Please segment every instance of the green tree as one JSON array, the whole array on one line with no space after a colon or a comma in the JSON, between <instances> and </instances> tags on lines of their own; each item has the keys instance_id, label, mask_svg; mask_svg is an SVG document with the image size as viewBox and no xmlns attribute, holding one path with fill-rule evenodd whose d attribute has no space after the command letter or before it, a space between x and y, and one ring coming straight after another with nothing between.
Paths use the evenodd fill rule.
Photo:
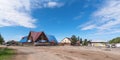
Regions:
<instances>
[{"instance_id":1,"label":"green tree","mask_svg":"<svg viewBox=\"0 0 120 60\"><path fill-rule=\"evenodd\" d=\"M75 35L72 35L71 40L71 44L74 45L75 45L78 39Z\"/></svg>"},{"instance_id":2,"label":"green tree","mask_svg":"<svg viewBox=\"0 0 120 60\"><path fill-rule=\"evenodd\" d=\"M87 46L88 44L88 42L86 38L83 43L84 46Z\"/></svg>"},{"instance_id":3,"label":"green tree","mask_svg":"<svg viewBox=\"0 0 120 60\"><path fill-rule=\"evenodd\" d=\"M120 37L115 37L117 38L114 38L108 42L111 44L112 43L120 43Z\"/></svg>"},{"instance_id":4,"label":"green tree","mask_svg":"<svg viewBox=\"0 0 120 60\"><path fill-rule=\"evenodd\" d=\"M83 40L82 42L82 38L80 38L80 42L82 45Z\"/></svg>"},{"instance_id":5,"label":"green tree","mask_svg":"<svg viewBox=\"0 0 120 60\"><path fill-rule=\"evenodd\" d=\"M92 44L91 43L92 40L89 40L88 43L88 44Z\"/></svg>"},{"instance_id":6,"label":"green tree","mask_svg":"<svg viewBox=\"0 0 120 60\"><path fill-rule=\"evenodd\" d=\"M80 37L78 36L77 40L80 40Z\"/></svg>"},{"instance_id":7,"label":"green tree","mask_svg":"<svg viewBox=\"0 0 120 60\"><path fill-rule=\"evenodd\" d=\"M78 35L77 40L77 42L78 40L80 44L80 39L81 39Z\"/></svg>"},{"instance_id":8,"label":"green tree","mask_svg":"<svg viewBox=\"0 0 120 60\"><path fill-rule=\"evenodd\" d=\"M0 35L0 43L1 45L4 41L4 40L1 34Z\"/></svg>"}]
</instances>

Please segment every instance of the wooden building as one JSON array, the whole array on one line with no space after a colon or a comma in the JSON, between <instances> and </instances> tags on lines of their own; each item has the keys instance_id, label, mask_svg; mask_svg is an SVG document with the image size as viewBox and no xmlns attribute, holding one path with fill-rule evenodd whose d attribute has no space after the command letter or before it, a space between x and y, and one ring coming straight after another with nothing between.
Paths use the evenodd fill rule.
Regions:
<instances>
[{"instance_id":1,"label":"wooden building","mask_svg":"<svg viewBox=\"0 0 120 60\"><path fill-rule=\"evenodd\" d=\"M22 43L36 45L53 45L57 44L57 41L55 37L51 35L47 35L43 32L38 32L30 31L27 37L27 40L26 37L23 38L19 41Z\"/></svg>"}]
</instances>

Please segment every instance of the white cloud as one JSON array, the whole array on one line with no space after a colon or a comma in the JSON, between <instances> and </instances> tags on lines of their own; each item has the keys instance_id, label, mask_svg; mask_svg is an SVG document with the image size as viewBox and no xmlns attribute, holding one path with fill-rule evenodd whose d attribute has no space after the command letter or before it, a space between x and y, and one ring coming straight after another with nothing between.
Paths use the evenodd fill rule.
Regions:
<instances>
[{"instance_id":1,"label":"white cloud","mask_svg":"<svg viewBox=\"0 0 120 60\"><path fill-rule=\"evenodd\" d=\"M75 20L82 18L82 15L80 15L73 18Z\"/></svg>"},{"instance_id":2,"label":"white cloud","mask_svg":"<svg viewBox=\"0 0 120 60\"><path fill-rule=\"evenodd\" d=\"M53 2L48 2L47 6L48 4L48 7L52 8L55 7L60 7L64 4L61 3Z\"/></svg>"},{"instance_id":3,"label":"white cloud","mask_svg":"<svg viewBox=\"0 0 120 60\"><path fill-rule=\"evenodd\" d=\"M102 4L104 5L97 10L97 11L92 14L92 19L89 23L88 21L87 23L84 27L84 24L81 29L82 30L86 30L93 29L98 31L99 34L99 32L102 33L100 32L108 33L106 32L110 33L111 31L111 34L120 32L120 31L117 30L120 30L120 26L119 28L120 24L120 0L108 0L110 1L106 0L105 3L106 4ZM91 25L96 25L92 27L91 26ZM114 31L112 30L115 29Z\"/></svg>"},{"instance_id":4,"label":"white cloud","mask_svg":"<svg viewBox=\"0 0 120 60\"><path fill-rule=\"evenodd\" d=\"M83 16L85 13L86 12L80 12L80 14L79 15L74 17L73 19L76 20L80 20Z\"/></svg>"},{"instance_id":5,"label":"white cloud","mask_svg":"<svg viewBox=\"0 0 120 60\"><path fill-rule=\"evenodd\" d=\"M88 30L92 29L96 27L95 25L90 25L85 27L84 27L80 30Z\"/></svg>"},{"instance_id":6,"label":"white cloud","mask_svg":"<svg viewBox=\"0 0 120 60\"><path fill-rule=\"evenodd\" d=\"M33 23L35 23L36 19L34 19L31 15L32 9L41 7L42 8L49 8L60 7L64 4L58 2L54 0L0 0L0 27L11 26L21 26L29 28L34 28L37 26Z\"/></svg>"},{"instance_id":7,"label":"white cloud","mask_svg":"<svg viewBox=\"0 0 120 60\"><path fill-rule=\"evenodd\" d=\"M36 3L37 4L33 4L33 6L39 8L37 7L42 8L58 8L63 6L65 4L57 1L59 0L36 0L32 2Z\"/></svg>"},{"instance_id":8,"label":"white cloud","mask_svg":"<svg viewBox=\"0 0 120 60\"><path fill-rule=\"evenodd\" d=\"M0 27L11 26L21 26L29 28L33 28L37 26L34 25L35 19L33 19L30 15L31 8L30 4L31 6L30 0L0 0Z\"/></svg>"}]
</instances>

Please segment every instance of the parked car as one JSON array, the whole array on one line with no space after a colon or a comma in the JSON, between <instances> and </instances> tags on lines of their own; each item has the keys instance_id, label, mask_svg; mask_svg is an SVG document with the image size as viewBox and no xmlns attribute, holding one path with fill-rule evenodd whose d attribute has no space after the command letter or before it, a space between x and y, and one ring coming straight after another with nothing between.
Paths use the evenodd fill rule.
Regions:
<instances>
[{"instance_id":1,"label":"parked car","mask_svg":"<svg viewBox=\"0 0 120 60\"><path fill-rule=\"evenodd\" d=\"M112 43L111 48L116 48L116 46L117 45L113 44Z\"/></svg>"},{"instance_id":2,"label":"parked car","mask_svg":"<svg viewBox=\"0 0 120 60\"><path fill-rule=\"evenodd\" d=\"M116 45L114 44L108 44L107 43L106 48L116 48Z\"/></svg>"}]
</instances>

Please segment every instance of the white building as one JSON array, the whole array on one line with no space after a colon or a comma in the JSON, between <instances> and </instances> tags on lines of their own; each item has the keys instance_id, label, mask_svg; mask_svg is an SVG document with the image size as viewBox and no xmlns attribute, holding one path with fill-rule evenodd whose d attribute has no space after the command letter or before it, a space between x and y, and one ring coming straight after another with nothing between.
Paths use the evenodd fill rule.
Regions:
<instances>
[{"instance_id":1,"label":"white building","mask_svg":"<svg viewBox=\"0 0 120 60\"><path fill-rule=\"evenodd\" d=\"M100 47L105 47L106 46L106 42L91 42L92 47L93 46Z\"/></svg>"},{"instance_id":2,"label":"white building","mask_svg":"<svg viewBox=\"0 0 120 60\"><path fill-rule=\"evenodd\" d=\"M114 45L117 47L120 47L120 43L118 43Z\"/></svg>"},{"instance_id":3,"label":"white building","mask_svg":"<svg viewBox=\"0 0 120 60\"><path fill-rule=\"evenodd\" d=\"M65 38L61 41L61 43L66 44L71 44L71 39L67 37Z\"/></svg>"}]
</instances>

